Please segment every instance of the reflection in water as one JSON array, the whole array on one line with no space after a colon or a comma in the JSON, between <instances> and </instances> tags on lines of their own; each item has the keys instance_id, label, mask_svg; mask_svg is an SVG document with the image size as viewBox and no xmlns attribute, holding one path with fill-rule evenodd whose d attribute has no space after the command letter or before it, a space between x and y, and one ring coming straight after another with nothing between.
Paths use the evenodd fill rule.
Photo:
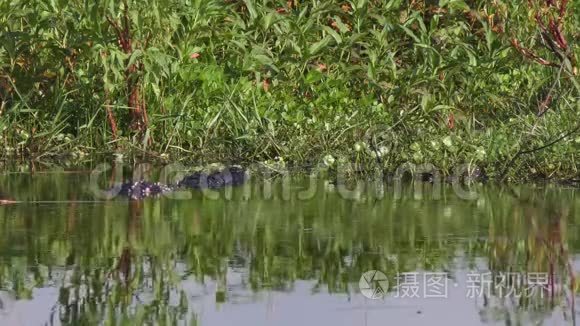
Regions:
<instances>
[{"instance_id":1,"label":"reflection in water","mask_svg":"<svg viewBox=\"0 0 580 326\"><path fill-rule=\"evenodd\" d=\"M551 189L480 187L478 200L467 201L456 198L448 188L439 200L419 199L411 188L397 201L387 188L384 199L375 200L372 194L364 192L347 201L320 181L315 197L301 201L295 195L309 183L304 180L294 180L288 199L275 183L273 196L264 200L260 184L254 183L250 197L242 188L234 189L231 200L212 200L196 192L190 200L157 199L135 202L120 200L91 203L87 175L2 176L1 185L15 197L29 203L0 207L0 320L15 324L93 324L101 322L117 325L140 323L193 324L294 324L376 325L388 322L414 324L448 322L507 324L522 323L573 323L576 287L574 276L575 255L580 251L576 219L580 198L573 190ZM451 284L447 299L396 298L401 272L445 272ZM367 270L380 270L388 276L390 293L382 300L367 300L360 294L358 281ZM518 277L540 272L548 277L547 285L533 295L508 296L501 292L500 281L517 293L525 293L526 282ZM491 289L474 298L465 298L470 275L488 273L490 277Z\"/></svg>"}]
</instances>

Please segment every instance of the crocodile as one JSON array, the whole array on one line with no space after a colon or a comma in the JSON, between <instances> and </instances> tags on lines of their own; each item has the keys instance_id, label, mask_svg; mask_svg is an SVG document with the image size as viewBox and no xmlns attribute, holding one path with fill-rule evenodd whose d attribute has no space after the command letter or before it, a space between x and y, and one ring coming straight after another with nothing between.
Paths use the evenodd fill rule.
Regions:
<instances>
[{"instance_id":1,"label":"crocodile","mask_svg":"<svg viewBox=\"0 0 580 326\"><path fill-rule=\"evenodd\" d=\"M218 189L227 186L235 186L243 184L247 178L246 172L241 167L230 167L223 170L210 173L198 172L187 176L178 182L177 186L182 188L199 189Z\"/></svg>"},{"instance_id":2,"label":"crocodile","mask_svg":"<svg viewBox=\"0 0 580 326\"><path fill-rule=\"evenodd\" d=\"M4 193L0 192L0 205L5 205L17 203L17 202L6 195Z\"/></svg>"},{"instance_id":3,"label":"crocodile","mask_svg":"<svg viewBox=\"0 0 580 326\"><path fill-rule=\"evenodd\" d=\"M179 189L219 189L228 186L235 186L243 184L247 179L246 171L240 167L229 167L225 169L208 173L206 172L196 172L185 177L175 184L154 183L144 180L133 182L126 182L109 190L109 194L125 197L134 200L139 200L150 197L157 197L166 193L172 192Z\"/></svg>"}]
</instances>

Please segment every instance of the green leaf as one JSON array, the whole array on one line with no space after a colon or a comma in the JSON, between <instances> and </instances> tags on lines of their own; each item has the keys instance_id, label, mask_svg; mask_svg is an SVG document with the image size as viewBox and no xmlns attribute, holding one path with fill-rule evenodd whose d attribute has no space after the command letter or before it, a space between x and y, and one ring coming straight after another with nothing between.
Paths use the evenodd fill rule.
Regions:
<instances>
[{"instance_id":1,"label":"green leaf","mask_svg":"<svg viewBox=\"0 0 580 326\"><path fill-rule=\"evenodd\" d=\"M447 7L451 9L465 10L469 10L470 8L468 4L464 1L460 0L442 0L438 3L440 7Z\"/></svg>"},{"instance_id":2,"label":"green leaf","mask_svg":"<svg viewBox=\"0 0 580 326\"><path fill-rule=\"evenodd\" d=\"M257 12L254 5L254 1L252 0L244 0L244 2L248 11L250 15L251 20L255 20L258 16Z\"/></svg>"},{"instance_id":3,"label":"green leaf","mask_svg":"<svg viewBox=\"0 0 580 326\"><path fill-rule=\"evenodd\" d=\"M255 54L251 56L255 59L255 60L261 64L265 65L269 65L273 63L273 60L269 56L261 54Z\"/></svg>"},{"instance_id":4,"label":"green leaf","mask_svg":"<svg viewBox=\"0 0 580 326\"><path fill-rule=\"evenodd\" d=\"M342 37L334 30L328 26L324 26L323 29L332 36L335 40L337 44L343 43L342 42Z\"/></svg>"},{"instance_id":5,"label":"green leaf","mask_svg":"<svg viewBox=\"0 0 580 326\"><path fill-rule=\"evenodd\" d=\"M314 55L320 51L328 46L332 40L332 36L327 35L321 40L313 44L309 47L309 53L310 55Z\"/></svg>"},{"instance_id":6,"label":"green leaf","mask_svg":"<svg viewBox=\"0 0 580 326\"><path fill-rule=\"evenodd\" d=\"M360 0L357 2L356 9L358 10L362 9L367 6L368 0Z\"/></svg>"},{"instance_id":7,"label":"green leaf","mask_svg":"<svg viewBox=\"0 0 580 326\"><path fill-rule=\"evenodd\" d=\"M133 52L130 57L127 67L129 67L136 63L137 60L143 56L143 52L139 49L138 49L134 51Z\"/></svg>"},{"instance_id":8,"label":"green leaf","mask_svg":"<svg viewBox=\"0 0 580 326\"><path fill-rule=\"evenodd\" d=\"M268 30L272 24L273 20L273 19L276 15L276 13L275 12L271 12L269 13L263 17L262 21L263 23L263 28L264 30Z\"/></svg>"},{"instance_id":9,"label":"green leaf","mask_svg":"<svg viewBox=\"0 0 580 326\"><path fill-rule=\"evenodd\" d=\"M323 78L323 75L320 71L316 70L311 70L307 75L305 81L309 84L315 83L319 81Z\"/></svg>"},{"instance_id":10,"label":"green leaf","mask_svg":"<svg viewBox=\"0 0 580 326\"><path fill-rule=\"evenodd\" d=\"M407 27L403 25L400 25L400 26L406 34L412 38L416 43L421 43L421 40L414 34L412 30L411 30Z\"/></svg>"}]
</instances>

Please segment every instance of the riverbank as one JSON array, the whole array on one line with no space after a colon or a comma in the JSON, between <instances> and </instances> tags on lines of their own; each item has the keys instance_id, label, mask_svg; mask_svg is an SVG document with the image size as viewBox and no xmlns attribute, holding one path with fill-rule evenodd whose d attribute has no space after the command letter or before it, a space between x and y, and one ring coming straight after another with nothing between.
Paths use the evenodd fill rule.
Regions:
<instances>
[{"instance_id":1,"label":"riverbank","mask_svg":"<svg viewBox=\"0 0 580 326\"><path fill-rule=\"evenodd\" d=\"M541 179L578 179L580 155L580 91L577 72L580 3L556 1L553 8L543 2L509 3L482 1L441 1L439 6L419 1L312 2L201 1L194 4L148 0L142 3L119 3L105 9L102 4L31 4L34 8L0 10L5 36L0 46L0 134L1 160L75 166L103 156L109 162L116 153L128 161L181 162L188 165L227 162L274 164L302 166L352 163L359 170L377 169L392 173L404 163L431 164L447 175L457 166L467 164L484 168L491 178L518 181ZM544 32L542 22L558 21L558 27ZM553 51L540 45L542 36L554 44ZM534 12L541 18L529 19Z\"/></svg>"}]
</instances>

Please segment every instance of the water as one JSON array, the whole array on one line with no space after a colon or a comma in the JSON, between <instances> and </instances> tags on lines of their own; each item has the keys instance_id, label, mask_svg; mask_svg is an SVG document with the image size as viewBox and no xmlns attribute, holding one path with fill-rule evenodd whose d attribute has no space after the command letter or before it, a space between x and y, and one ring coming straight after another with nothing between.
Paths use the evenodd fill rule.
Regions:
<instances>
[{"instance_id":1,"label":"water","mask_svg":"<svg viewBox=\"0 0 580 326\"><path fill-rule=\"evenodd\" d=\"M574 324L578 299L573 275L580 269L579 213L580 196L577 190L546 186L475 186L476 200L459 199L451 188L445 188L438 199L432 197L429 185L422 194L408 185L398 197L389 186L378 199L374 186L347 199L324 181L315 182L310 199L298 199L296 195L309 186L308 180L296 179L286 184L277 179L269 187L260 182L219 194L220 200L198 192L187 193L193 198L182 200L165 198L134 202L120 200L96 201L89 188L89 174L13 174L0 176L1 191L24 202L0 207L0 325L131 325L135 324L230 325L445 325L523 325L530 324L563 325ZM370 299L361 294L360 281L363 273L376 269L386 275L386 282L372 282L370 289L377 299Z\"/></svg>"}]
</instances>

